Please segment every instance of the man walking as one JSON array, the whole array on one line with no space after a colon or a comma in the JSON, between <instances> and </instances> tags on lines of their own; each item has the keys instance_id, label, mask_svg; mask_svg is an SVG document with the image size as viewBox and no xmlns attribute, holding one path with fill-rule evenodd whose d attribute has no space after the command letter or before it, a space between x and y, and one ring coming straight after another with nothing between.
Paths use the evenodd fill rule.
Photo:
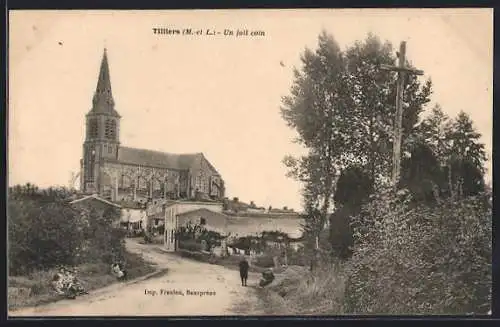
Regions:
<instances>
[{"instance_id":1,"label":"man walking","mask_svg":"<svg viewBox=\"0 0 500 327\"><path fill-rule=\"evenodd\" d=\"M241 280L242 286L247 286L247 280L248 276L249 264L245 257L246 256L243 256L241 262L240 260L239 267Z\"/></svg>"}]
</instances>

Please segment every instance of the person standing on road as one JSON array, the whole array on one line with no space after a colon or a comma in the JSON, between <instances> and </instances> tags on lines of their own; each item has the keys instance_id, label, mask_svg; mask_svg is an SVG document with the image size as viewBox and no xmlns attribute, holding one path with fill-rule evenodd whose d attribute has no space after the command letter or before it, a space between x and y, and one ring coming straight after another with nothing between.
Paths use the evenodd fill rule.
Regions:
<instances>
[{"instance_id":1,"label":"person standing on road","mask_svg":"<svg viewBox=\"0 0 500 327\"><path fill-rule=\"evenodd\" d=\"M242 286L247 286L247 280L248 276L249 264L244 255L242 258L242 259L239 264L240 275Z\"/></svg>"}]
</instances>

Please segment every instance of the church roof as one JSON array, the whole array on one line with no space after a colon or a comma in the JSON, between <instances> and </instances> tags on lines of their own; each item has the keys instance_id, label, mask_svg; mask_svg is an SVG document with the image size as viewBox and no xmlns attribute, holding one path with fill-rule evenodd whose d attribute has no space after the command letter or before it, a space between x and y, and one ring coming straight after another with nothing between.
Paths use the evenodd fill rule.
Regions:
<instances>
[{"instance_id":1,"label":"church roof","mask_svg":"<svg viewBox=\"0 0 500 327\"><path fill-rule=\"evenodd\" d=\"M72 201L69 203L73 205L82 202L95 201L99 201L108 205L113 206L119 208L121 208L121 206L100 197L96 194L92 194Z\"/></svg>"},{"instance_id":2,"label":"church roof","mask_svg":"<svg viewBox=\"0 0 500 327\"><path fill-rule=\"evenodd\" d=\"M153 167L184 170L189 169L196 169L201 162L203 156L202 153L182 154L176 154L150 150L125 147L120 146L118 153L118 161L122 163Z\"/></svg>"},{"instance_id":3,"label":"church roof","mask_svg":"<svg viewBox=\"0 0 500 327\"><path fill-rule=\"evenodd\" d=\"M108 114L119 117L118 112L114 108L114 100L112 94L111 84L110 79L110 74L107 55L107 50L105 49L102 57L99 75L95 93L93 99L93 105L90 114L95 113L101 113Z\"/></svg>"}]
</instances>

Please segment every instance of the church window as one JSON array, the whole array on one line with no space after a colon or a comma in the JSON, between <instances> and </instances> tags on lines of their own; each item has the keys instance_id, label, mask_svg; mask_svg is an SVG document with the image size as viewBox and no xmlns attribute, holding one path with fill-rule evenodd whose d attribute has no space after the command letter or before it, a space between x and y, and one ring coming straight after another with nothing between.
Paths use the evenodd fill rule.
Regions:
<instances>
[{"instance_id":1,"label":"church window","mask_svg":"<svg viewBox=\"0 0 500 327\"><path fill-rule=\"evenodd\" d=\"M92 180L94 177L94 166L93 168L94 161L93 154L94 156L93 150L88 150L86 158L87 158L87 162L86 166L87 170L87 177Z\"/></svg>"},{"instance_id":2,"label":"church window","mask_svg":"<svg viewBox=\"0 0 500 327\"><path fill-rule=\"evenodd\" d=\"M108 153L112 153L113 151L113 147L114 146L110 145L108 147Z\"/></svg>"},{"instance_id":3,"label":"church window","mask_svg":"<svg viewBox=\"0 0 500 327\"><path fill-rule=\"evenodd\" d=\"M130 177L126 176L127 175L122 175L122 188L127 188L131 187L132 183L131 182Z\"/></svg>"},{"instance_id":4,"label":"church window","mask_svg":"<svg viewBox=\"0 0 500 327\"><path fill-rule=\"evenodd\" d=\"M115 139L116 137L116 121L112 119L108 119L105 123L105 137L109 139Z\"/></svg>"},{"instance_id":5,"label":"church window","mask_svg":"<svg viewBox=\"0 0 500 327\"><path fill-rule=\"evenodd\" d=\"M140 177L138 179L138 189L146 189L147 187L146 180L144 178Z\"/></svg>"},{"instance_id":6,"label":"church window","mask_svg":"<svg viewBox=\"0 0 500 327\"><path fill-rule=\"evenodd\" d=\"M98 136L98 123L97 119L94 118L89 120L88 133L89 138L97 138Z\"/></svg>"}]
</instances>

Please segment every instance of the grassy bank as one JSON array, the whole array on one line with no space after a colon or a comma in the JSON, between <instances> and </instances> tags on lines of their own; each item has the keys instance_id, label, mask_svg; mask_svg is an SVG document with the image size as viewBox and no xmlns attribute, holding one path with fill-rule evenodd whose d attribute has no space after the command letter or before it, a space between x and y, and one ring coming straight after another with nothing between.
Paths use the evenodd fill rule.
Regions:
<instances>
[{"instance_id":1,"label":"grassy bank","mask_svg":"<svg viewBox=\"0 0 500 327\"><path fill-rule=\"evenodd\" d=\"M342 305L345 285L345 281L338 269L322 270L312 273L306 267L298 266L290 266L276 276L276 280L266 288L259 290L259 299L265 307L273 308L271 314L300 315L333 315L342 314L344 310Z\"/></svg>"},{"instance_id":2,"label":"grassy bank","mask_svg":"<svg viewBox=\"0 0 500 327\"><path fill-rule=\"evenodd\" d=\"M308 267L291 265L287 267L281 267L273 270L276 278L271 284L263 288L257 288L256 291L259 301L257 305L256 310L266 315L327 314L340 314L342 309L341 305L344 287L344 282L342 278L334 277L337 275L332 273L331 269L328 273L326 270L311 274ZM216 257L206 253L182 250L175 253L182 257L202 262L224 266L229 269L238 270L238 265L242 256L236 255L225 257ZM250 264L250 272L260 273L267 269L268 265L264 264L265 267L258 266L259 260Z\"/></svg>"},{"instance_id":3,"label":"grassy bank","mask_svg":"<svg viewBox=\"0 0 500 327\"><path fill-rule=\"evenodd\" d=\"M54 268L46 271L38 271L26 276L9 276L8 281L8 306L10 310L30 306L36 306L60 300L62 297L54 293L50 286L51 277L57 272ZM117 282L116 278L110 274L110 264L99 262L101 263L91 263L78 266L78 276L85 288L89 291L95 290L112 284ZM141 255L126 252L126 268L128 273L129 279L134 279L146 275L155 271L154 267L151 263L144 260Z\"/></svg>"}]
</instances>

